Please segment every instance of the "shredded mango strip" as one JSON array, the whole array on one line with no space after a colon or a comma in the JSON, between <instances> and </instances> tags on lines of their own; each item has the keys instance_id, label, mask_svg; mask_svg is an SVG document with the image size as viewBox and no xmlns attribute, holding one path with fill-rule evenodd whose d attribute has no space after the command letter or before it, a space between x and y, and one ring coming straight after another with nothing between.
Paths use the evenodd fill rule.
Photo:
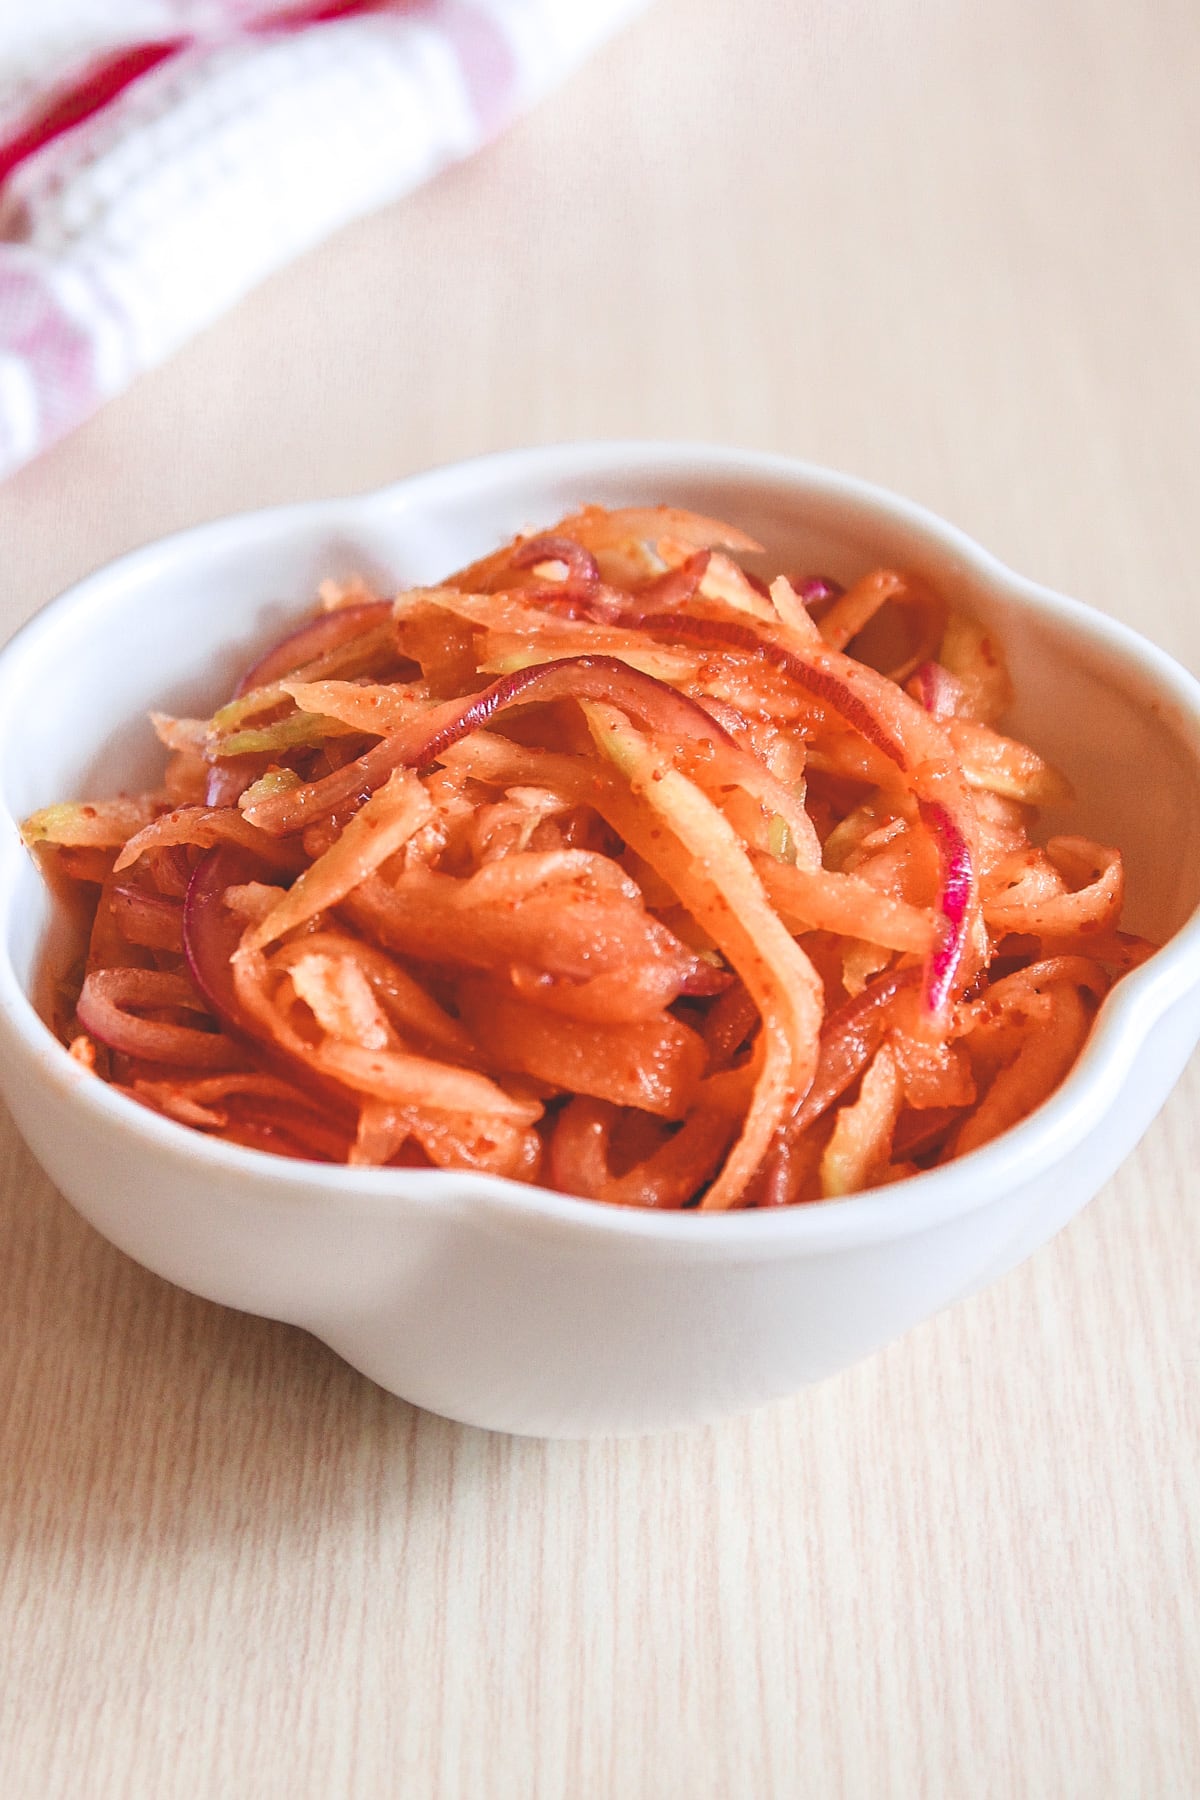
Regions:
<instances>
[{"instance_id":1,"label":"shredded mango strip","mask_svg":"<svg viewBox=\"0 0 1200 1800\"><path fill-rule=\"evenodd\" d=\"M762 575L760 547L737 527L674 508L591 508L501 547L439 585L377 598L361 582L324 584L321 610L262 655L208 719L151 718L167 757L161 788L144 795L46 806L22 828L54 888L89 924L79 968L61 982L56 1025L76 1062L179 1125L264 1152L361 1166L463 1169L549 1185L601 1204L709 1210L804 1203L883 1186L983 1145L1038 1107L1069 1073L1107 989L1154 948L1120 928L1125 883L1120 851L1081 836L1033 837L1036 805L1070 800L1063 776L1002 728L1012 691L1000 646L986 629L908 571Z\"/></svg>"},{"instance_id":2,"label":"shredded mango strip","mask_svg":"<svg viewBox=\"0 0 1200 1800\"><path fill-rule=\"evenodd\" d=\"M422 785L408 769L401 769L351 817L331 846L302 872L269 914L251 928L247 940L249 947L259 950L336 906L374 870L396 852L431 818L434 810Z\"/></svg>"},{"instance_id":3,"label":"shredded mango strip","mask_svg":"<svg viewBox=\"0 0 1200 1800\"><path fill-rule=\"evenodd\" d=\"M831 1136L820 1161L821 1194L836 1198L875 1185L888 1168L893 1134L900 1112L904 1092L892 1048L884 1043L863 1075L858 1099L840 1109Z\"/></svg>"},{"instance_id":4,"label":"shredded mango strip","mask_svg":"<svg viewBox=\"0 0 1200 1800\"><path fill-rule=\"evenodd\" d=\"M821 1012L821 986L810 961L774 913L741 843L716 808L615 711L592 704L587 710L600 746L630 781L632 792L662 823L644 822L632 808L623 814L624 836L652 866L658 866L741 978L761 1013L764 1053L754 1098L741 1135L720 1176L700 1200L705 1209L721 1210L734 1204L766 1153L775 1130L809 1090L815 1071Z\"/></svg>"},{"instance_id":5,"label":"shredded mango strip","mask_svg":"<svg viewBox=\"0 0 1200 1800\"><path fill-rule=\"evenodd\" d=\"M253 851L281 871L297 873L299 860L289 847L268 839L234 809L197 806L183 806L159 815L133 834L123 846L114 866L117 874L132 867L147 851L179 845L193 845L208 849L220 842L232 843Z\"/></svg>"},{"instance_id":6,"label":"shredded mango strip","mask_svg":"<svg viewBox=\"0 0 1200 1800\"><path fill-rule=\"evenodd\" d=\"M33 814L22 823L22 835L27 845L45 844L64 847L121 849L143 827L149 825L162 809L160 801L151 795L135 798L123 798L93 803L58 803Z\"/></svg>"}]
</instances>

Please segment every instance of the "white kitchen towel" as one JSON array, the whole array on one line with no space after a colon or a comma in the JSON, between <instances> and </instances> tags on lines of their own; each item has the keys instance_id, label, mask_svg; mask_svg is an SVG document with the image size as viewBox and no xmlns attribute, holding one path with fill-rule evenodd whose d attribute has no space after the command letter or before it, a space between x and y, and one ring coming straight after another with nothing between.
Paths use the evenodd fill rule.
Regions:
<instances>
[{"instance_id":1,"label":"white kitchen towel","mask_svg":"<svg viewBox=\"0 0 1200 1800\"><path fill-rule=\"evenodd\" d=\"M137 0L44 0L20 7L22 27L9 24L0 1L0 478L39 452L235 302L266 275L352 218L402 195L446 165L471 153L557 82L642 4L642 0Z\"/></svg>"}]
</instances>

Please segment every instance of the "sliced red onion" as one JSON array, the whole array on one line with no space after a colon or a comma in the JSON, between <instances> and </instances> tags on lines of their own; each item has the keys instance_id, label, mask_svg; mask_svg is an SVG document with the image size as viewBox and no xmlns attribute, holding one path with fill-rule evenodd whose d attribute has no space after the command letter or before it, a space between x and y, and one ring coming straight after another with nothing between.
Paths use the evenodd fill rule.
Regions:
<instances>
[{"instance_id":1,"label":"sliced red onion","mask_svg":"<svg viewBox=\"0 0 1200 1800\"><path fill-rule=\"evenodd\" d=\"M534 588L521 590L534 602L552 604L557 611L572 619L586 619L594 623L617 624L624 614L626 602L619 592L603 584L599 568L592 553L569 538L547 535L524 542L512 558L512 567L521 569L552 561L564 564L567 570L566 580L541 582Z\"/></svg>"},{"instance_id":2,"label":"sliced red onion","mask_svg":"<svg viewBox=\"0 0 1200 1800\"><path fill-rule=\"evenodd\" d=\"M925 1009L936 1016L942 1014L948 1006L966 948L976 879L970 849L960 827L947 807L939 801L923 799L917 801L921 820L934 839L939 857L940 877L937 907L941 922L938 937L926 963L923 994Z\"/></svg>"},{"instance_id":3,"label":"sliced red onion","mask_svg":"<svg viewBox=\"0 0 1200 1800\"><path fill-rule=\"evenodd\" d=\"M569 574L564 582L547 582L532 593L532 599L561 604L569 616L586 618L597 624L617 624L640 621L643 615L687 604L696 595L711 559L711 550L705 549L693 553L682 564L651 579L631 597L602 584L598 568L590 553L567 539L547 537L528 541L513 558L513 567L524 567L551 560L566 563Z\"/></svg>"},{"instance_id":4,"label":"sliced red onion","mask_svg":"<svg viewBox=\"0 0 1200 1800\"><path fill-rule=\"evenodd\" d=\"M594 597L586 609L593 622L626 625L640 623L647 614L669 611L677 607L688 605L697 596L712 556L709 548L693 552L683 563L656 576L639 588L635 595L618 597L610 590L603 590Z\"/></svg>"},{"instance_id":5,"label":"sliced red onion","mask_svg":"<svg viewBox=\"0 0 1200 1800\"><path fill-rule=\"evenodd\" d=\"M502 677L482 692L456 703L460 710L414 743L405 761L414 768L435 761L442 752L514 704L544 703L563 698L608 700L655 732L690 741L721 742L736 750L734 741L698 704L661 681L610 655L586 655L558 659L524 668Z\"/></svg>"},{"instance_id":6,"label":"sliced red onion","mask_svg":"<svg viewBox=\"0 0 1200 1800\"><path fill-rule=\"evenodd\" d=\"M642 617L639 622L652 629L686 641L702 642L747 652L781 670L788 677L834 711L900 768L907 769L907 755L870 708L841 679L823 669L813 666L792 651L761 636L751 628L736 623L681 614L652 614Z\"/></svg>"},{"instance_id":7,"label":"sliced red onion","mask_svg":"<svg viewBox=\"0 0 1200 1800\"><path fill-rule=\"evenodd\" d=\"M190 984L184 978L161 971L135 968L109 968L91 971L85 978L77 1007L78 1020L89 1035L127 1056L177 1067L214 1069L229 1066L235 1054L227 1040L201 1029L143 1019L133 1008L183 1007L204 1011Z\"/></svg>"},{"instance_id":8,"label":"sliced red onion","mask_svg":"<svg viewBox=\"0 0 1200 1800\"><path fill-rule=\"evenodd\" d=\"M704 549L694 553L676 568L670 569L652 579L637 591L634 610L639 615L649 612L668 612L674 607L685 604L696 596L711 560L711 550Z\"/></svg>"},{"instance_id":9,"label":"sliced red onion","mask_svg":"<svg viewBox=\"0 0 1200 1800\"><path fill-rule=\"evenodd\" d=\"M620 625L625 617L626 603L618 597L615 591L602 587L596 590L580 589L569 581L559 583L548 583L535 589L521 589L523 597L535 603L552 605L559 616L601 625Z\"/></svg>"},{"instance_id":10,"label":"sliced red onion","mask_svg":"<svg viewBox=\"0 0 1200 1800\"><path fill-rule=\"evenodd\" d=\"M209 807L229 807L235 805L243 792L264 773L269 759L263 755L246 755L224 758L209 764L206 781L205 804Z\"/></svg>"},{"instance_id":11,"label":"sliced red onion","mask_svg":"<svg viewBox=\"0 0 1200 1800\"><path fill-rule=\"evenodd\" d=\"M560 563L567 568L567 582L556 587L570 586L578 590L596 590L600 584L600 571L594 555L583 546L566 537L547 534L529 539L521 544L511 558L511 567L518 569L532 568L548 562Z\"/></svg>"},{"instance_id":12,"label":"sliced red onion","mask_svg":"<svg viewBox=\"0 0 1200 1800\"><path fill-rule=\"evenodd\" d=\"M791 585L799 600L808 608L838 599L845 591L843 585L829 577L819 575L795 581Z\"/></svg>"},{"instance_id":13,"label":"sliced red onion","mask_svg":"<svg viewBox=\"0 0 1200 1800\"><path fill-rule=\"evenodd\" d=\"M340 770L307 787L269 797L246 809L245 818L274 835L287 835L345 810L348 803L361 804L400 766L420 768L435 761L445 750L513 705L569 698L608 700L651 729L675 739L720 745L744 755L731 737L697 702L613 656L584 654L530 666L504 676L480 692L436 707Z\"/></svg>"},{"instance_id":14,"label":"sliced red onion","mask_svg":"<svg viewBox=\"0 0 1200 1800\"><path fill-rule=\"evenodd\" d=\"M913 673L909 686L925 710L938 720L943 720L954 716L962 691L961 685L951 673L936 661L928 660L921 663Z\"/></svg>"},{"instance_id":15,"label":"sliced red onion","mask_svg":"<svg viewBox=\"0 0 1200 1800\"><path fill-rule=\"evenodd\" d=\"M232 960L242 937L243 921L224 903L227 888L257 882L271 882L278 872L251 852L235 846L220 845L204 854L193 874L182 916L184 949L193 982L226 1033L253 1050L255 1059L345 1114L356 1115L357 1104L346 1092L282 1049L273 1039L264 1036L257 1022L245 1010L236 992Z\"/></svg>"},{"instance_id":16,"label":"sliced red onion","mask_svg":"<svg viewBox=\"0 0 1200 1800\"><path fill-rule=\"evenodd\" d=\"M235 691L238 698L256 688L267 686L368 631L392 617L391 601L358 603L335 609L307 622L274 644L243 675Z\"/></svg>"},{"instance_id":17,"label":"sliced red onion","mask_svg":"<svg viewBox=\"0 0 1200 1800\"><path fill-rule=\"evenodd\" d=\"M193 982L224 1028L244 1040L257 1041L257 1029L237 997L231 960L240 942L245 923L225 903L226 888L258 882L270 882L278 872L248 851L223 845L206 852L197 865L190 882L183 915L183 945Z\"/></svg>"},{"instance_id":18,"label":"sliced red onion","mask_svg":"<svg viewBox=\"0 0 1200 1800\"><path fill-rule=\"evenodd\" d=\"M357 603L328 612L310 620L275 643L242 676L234 693L240 697L256 688L265 687L359 637L392 616L391 601ZM216 759L208 768L205 801L209 807L233 806L254 781L265 772L270 758L253 754Z\"/></svg>"},{"instance_id":19,"label":"sliced red onion","mask_svg":"<svg viewBox=\"0 0 1200 1800\"><path fill-rule=\"evenodd\" d=\"M712 551L696 551L675 569L667 569L638 590L631 598L611 587L582 588L573 580L546 585L532 596L539 601L562 601L570 617L582 617L597 625L638 625L650 612L663 612L672 607L683 607L696 596L712 556Z\"/></svg>"}]
</instances>

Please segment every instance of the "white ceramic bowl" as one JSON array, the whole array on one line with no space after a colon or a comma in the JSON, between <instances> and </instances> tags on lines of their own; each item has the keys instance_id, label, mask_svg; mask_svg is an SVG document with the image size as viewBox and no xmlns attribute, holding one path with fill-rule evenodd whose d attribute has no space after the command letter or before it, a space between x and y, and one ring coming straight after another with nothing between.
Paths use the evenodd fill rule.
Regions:
<instances>
[{"instance_id":1,"label":"white ceramic bowl","mask_svg":"<svg viewBox=\"0 0 1200 1800\"><path fill-rule=\"evenodd\" d=\"M0 1040L3 1089L19 1128L56 1184L96 1228L144 1265L201 1296L306 1327L380 1384L429 1409L482 1426L552 1437L654 1430L750 1408L838 1370L1014 1264L1060 1228L1116 1169L1162 1104L1200 1033L1200 686L1166 656L1114 621L1018 578L953 529L914 506L859 482L779 458L685 446L622 444L516 451L436 471L365 497L272 510L202 527L131 555L71 590L37 616L0 656ZM616 504L666 500L732 519L760 538L780 564L850 577L883 560L931 577L1002 636L1020 695L1012 727L1070 773L1079 795L1073 826L1124 848L1129 872L1129 923L1166 946L1109 996L1078 1068L1029 1121L981 1151L886 1191L779 1212L702 1216L620 1210L471 1174L335 1169L274 1158L202 1138L131 1103L73 1065L31 1004L51 927L47 900L14 821L56 798L115 790L152 779L156 748L141 721L150 706L202 713L326 575L362 570L388 584L431 581L523 527L545 525L585 500Z\"/></svg>"}]
</instances>

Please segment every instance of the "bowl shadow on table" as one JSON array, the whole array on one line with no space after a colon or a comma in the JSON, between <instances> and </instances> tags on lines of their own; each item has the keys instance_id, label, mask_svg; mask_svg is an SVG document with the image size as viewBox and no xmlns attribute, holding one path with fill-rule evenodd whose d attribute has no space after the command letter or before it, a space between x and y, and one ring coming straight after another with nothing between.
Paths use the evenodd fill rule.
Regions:
<instances>
[{"instance_id":1,"label":"bowl shadow on table","mask_svg":"<svg viewBox=\"0 0 1200 1800\"><path fill-rule=\"evenodd\" d=\"M0 1252L5 1264L7 1329L0 1338L0 1540L54 1557L66 1544L88 1550L134 1535L149 1549L184 1550L252 1529L276 1538L311 1530L314 1517L325 1529L371 1505L402 1506L410 1516L445 1504L451 1487L491 1480L498 1459L542 1459L548 1446L500 1437L437 1418L384 1391L299 1328L240 1313L193 1296L147 1271L107 1243L58 1195L9 1126L14 1145L0 1185Z\"/></svg>"}]
</instances>

